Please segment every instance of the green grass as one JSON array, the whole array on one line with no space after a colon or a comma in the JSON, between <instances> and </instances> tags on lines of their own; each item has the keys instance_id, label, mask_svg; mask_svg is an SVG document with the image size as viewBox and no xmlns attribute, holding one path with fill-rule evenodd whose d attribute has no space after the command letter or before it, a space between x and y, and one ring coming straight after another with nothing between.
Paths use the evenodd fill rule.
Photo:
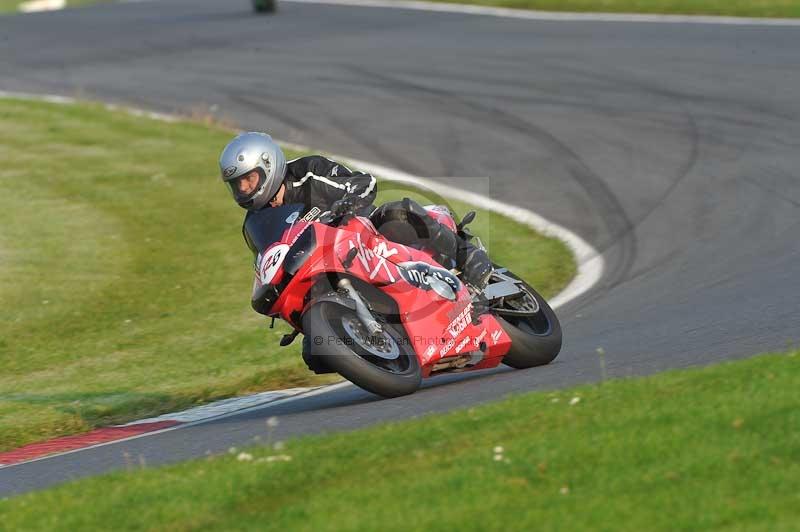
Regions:
<instances>
[{"instance_id":1,"label":"green grass","mask_svg":"<svg viewBox=\"0 0 800 532\"><path fill-rule=\"evenodd\" d=\"M16 12L19 8L19 5L23 3L22 1L18 0L0 0L0 13Z\"/></svg>"},{"instance_id":2,"label":"green grass","mask_svg":"<svg viewBox=\"0 0 800 532\"><path fill-rule=\"evenodd\" d=\"M698 369L676 371L647 378L620 380L558 392L524 394L500 402L445 415L385 425L351 433L291 440L279 449L268 446L158 469L134 470L86 480L0 502L0 518L10 530L494 530L797 530L800 510L800 351Z\"/></svg>"},{"instance_id":3,"label":"green grass","mask_svg":"<svg viewBox=\"0 0 800 532\"><path fill-rule=\"evenodd\" d=\"M716 15L755 17L800 17L800 0L433 0L457 3L551 11L578 12L609 12L663 14Z\"/></svg>"},{"instance_id":4,"label":"green grass","mask_svg":"<svg viewBox=\"0 0 800 532\"><path fill-rule=\"evenodd\" d=\"M270 389L329 382L337 376L316 376L307 370L299 355L300 341L285 349L276 343L289 327L267 328L267 321L249 308L253 261L239 233L244 212L235 205L216 175L218 153L232 135L224 128L196 123L164 123L90 105L67 106L2 99L0 115L0 293L0 451L26 443L159 414L234 395ZM564 245L499 216L481 213L474 226L489 237L492 254L551 295L564 286L574 274L574 262Z\"/></svg>"}]
</instances>

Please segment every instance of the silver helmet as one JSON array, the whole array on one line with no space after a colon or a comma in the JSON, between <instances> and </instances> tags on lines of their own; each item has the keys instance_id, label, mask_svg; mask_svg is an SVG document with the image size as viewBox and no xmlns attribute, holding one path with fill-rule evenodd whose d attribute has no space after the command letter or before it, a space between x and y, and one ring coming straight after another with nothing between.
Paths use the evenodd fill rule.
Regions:
<instances>
[{"instance_id":1,"label":"silver helmet","mask_svg":"<svg viewBox=\"0 0 800 532\"><path fill-rule=\"evenodd\" d=\"M262 208L275 196L283 182L286 171L286 159L279 145L268 134L256 132L241 133L224 148L219 161L221 177L229 188L236 202L245 209L254 210Z\"/></svg>"}]
</instances>

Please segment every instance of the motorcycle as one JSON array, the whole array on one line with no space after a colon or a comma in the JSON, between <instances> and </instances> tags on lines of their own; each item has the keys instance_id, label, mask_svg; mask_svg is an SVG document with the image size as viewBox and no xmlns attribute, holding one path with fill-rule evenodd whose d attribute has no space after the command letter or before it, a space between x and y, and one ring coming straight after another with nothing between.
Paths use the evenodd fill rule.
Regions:
<instances>
[{"instance_id":1,"label":"motorcycle","mask_svg":"<svg viewBox=\"0 0 800 532\"><path fill-rule=\"evenodd\" d=\"M276 0L252 0L252 7L255 13L274 13L276 10Z\"/></svg>"},{"instance_id":2,"label":"motorcycle","mask_svg":"<svg viewBox=\"0 0 800 532\"><path fill-rule=\"evenodd\" d=\"M335 372L365 390L387 398L411 394L419 388L422 379L445 373L484 370L503 364L520 369L547 364L557 357L563 340L559 320L544 298L516 274L497 264L487 286L482 291L466 284L452 271L437 263L430 251L391 242L376 230L370 219L351 212L337 215L314 208L303 216L304 207L298 204L265 209L249 215L242 231L255 259L256 272L251 304L257 312L286 321L294 330L279 342L286 347L302 332L303 336L303 357L310 370L320 373ZM446 206L425 206L427 214L469 240L474 238L465 228L476 216L471 211L457 224Z\"/></svg>"}]
</instances>

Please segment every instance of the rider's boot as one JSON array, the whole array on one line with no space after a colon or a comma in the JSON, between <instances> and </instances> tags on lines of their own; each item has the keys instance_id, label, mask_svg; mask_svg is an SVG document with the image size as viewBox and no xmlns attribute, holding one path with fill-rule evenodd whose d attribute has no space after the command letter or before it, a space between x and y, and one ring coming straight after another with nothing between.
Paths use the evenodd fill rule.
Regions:
<instances>
[{"instance_id":1,"label":"rider's boot","mask_svg":"<svg viewBox=\"0 0 800 532\"><path fill-rule=\"evenodd\" d=\"M492 264L486 252L461 237L452 230L433 219L421 205L407 198L401 201L389 203L378 208L371 217L378 227L379 231L393 241L407 245L421 244L430 249L436 254L436 260L447 267L454 267L461 271L462 281L482 290L486 285L493 269Z\"/></svg>"},{"instance_id":2,"label":"rider's boot","mask_svg":"<svg viewBox=\"0 0 800 532\"><path fill-rule=\"evenodd\" d=\"M493 271L493 266L486 252L465 239L457 237L459 242L456 258L457 268L461 270L464 281L480 290L485 288Z\"/></svg>"},{"instance_id":3,"label":"rider's boot","mask_svg":"<svg viewBox=\"0 0 800 532\"><path fill-rule=\"evenodd\" d=\"M485 287L493 270L492 263L485 251L427 215L425 220L428 230L429 237L424 244L435 251L440 255L440 259L453 261L457 270L461 271L461 279L468 284L480 290ZM441 260L441 264L447 264Z\"/></svg>"}]
</instances>

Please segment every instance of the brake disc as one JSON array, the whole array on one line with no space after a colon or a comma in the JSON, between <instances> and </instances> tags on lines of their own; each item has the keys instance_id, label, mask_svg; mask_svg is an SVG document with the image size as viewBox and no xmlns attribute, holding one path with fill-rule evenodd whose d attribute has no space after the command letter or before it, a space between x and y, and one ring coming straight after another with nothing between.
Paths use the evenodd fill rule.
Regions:
<instances>
[{"instance_id":1,"label":"brake disc","mask_svg":"<svg viewBox=\"0 0 800 532\"><path fill-rule=\"evenodd\" d=\"M356 344L362 349L372 355L387 360L394 360L398 358L400 354L400 350L395 340L385 331L374 335L370 335L363 324L357 317L351 316L342 316L342 324L345 331Z\"/></svg>"}]
</instances>

